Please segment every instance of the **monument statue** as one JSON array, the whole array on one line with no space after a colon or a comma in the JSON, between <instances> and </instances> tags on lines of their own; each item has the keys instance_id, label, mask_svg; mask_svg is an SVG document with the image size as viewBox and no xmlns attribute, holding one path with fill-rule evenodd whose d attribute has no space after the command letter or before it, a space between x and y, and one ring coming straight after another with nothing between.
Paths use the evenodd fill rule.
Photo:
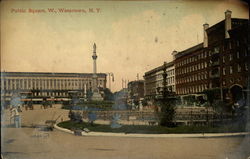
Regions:
<instances>
[{"instance_id":1,"label":"monument statue","mask_svg":"<svg viewBox=\"0 0 250 159\"><path fill-rule=\"evenodd\" d=\"M98 84L97 69L96 62L97 58L96 51L96 45L94 42L93 49L93 53L92 57L93 61L93 71L92 86L92 92L93 94L91 98L92 101L102 101L103 99L103 98L100 93L98 88Z\"/></svg>"}]
</instances>

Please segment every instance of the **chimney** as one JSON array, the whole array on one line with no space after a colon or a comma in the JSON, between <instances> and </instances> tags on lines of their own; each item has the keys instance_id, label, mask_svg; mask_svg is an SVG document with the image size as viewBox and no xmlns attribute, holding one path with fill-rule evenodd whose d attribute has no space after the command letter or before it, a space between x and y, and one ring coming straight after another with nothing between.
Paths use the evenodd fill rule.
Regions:
<instances>
[{"instance_id":1,"label":"chimney","mask_svg":"<svg viewBox=\"0 0 250 159\"><path fill-rule=\"evenodd\" d=\"M178 52L175 50L172 52L173 59L177 59L174 57L176 56Z\"/></svg>"},{"instance_id":2,"label":"chimney","mask_svg":"<svg viewBox=\"0 0 250 159\"><path fill-rule=\"evenodd\" d=\"M209 24L205 23L204 25L203 23L203 30L204 34L203 45L204 48L208 47L208 38L207 31L205 31L209 28Z\"/></svg>"},{"instance_id":3,"label":"chimney","mask_svg":"<svg viewBox=\"0 0 250 159\"><path fill-rule=\"evenodd\" d=\"M231 30L231 13L233 13L229 10L226 10L225 15L225 38L230 38L228 31Z\"/></svg>"}]
</instances>

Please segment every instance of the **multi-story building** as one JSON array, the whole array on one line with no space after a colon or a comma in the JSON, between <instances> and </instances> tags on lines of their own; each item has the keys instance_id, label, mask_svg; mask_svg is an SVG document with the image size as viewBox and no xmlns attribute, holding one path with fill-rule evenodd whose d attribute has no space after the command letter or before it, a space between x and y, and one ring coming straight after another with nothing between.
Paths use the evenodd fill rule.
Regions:
<instances>
[{"instance_id":1,"label":"multi-story building","mask_svg":"<svg viewBox=\"0 0 250 159\"><path fill-rule=\"evenodd\" d=\"M83 97L87 91L92 89L92 80L93 74L89 73L55 73L33 72L1 72L1 97L6 98L10 97L16 92L32 92L33 96L38 98L49 97L60 98L69 96L68 92L73 91L78 91L80 96ZM106 88L106 74L102 73L98 73L98 87L102 88Z\"/></svg>"},{"instance_id":2,"label":"multi-story building","mask_svg":"<svg viewBox=\"0 0 250 159\"><path fill-rule=\"evenodd\" d=\"M213 89L217 88L221 90L220 97L221 99L230 98L234 100L234 101L243 96L242 89L246 88L247 74L249 60L249 54L247 50L247 38L246 33L248 33L248 26L249 20L243 19L231 18L231 11L227 10L225 13L225 19L218 23L210 27L207 23L203 25L204 31L204 42L180 52L173 51L176 74L176 93L180 95L201 92L206 89Z\"/></svg>"},{"instance_id":3,"label":"multi-story building","mask_svg":"<svg viewBox=\"0 0 250 159\"><path fill-rule=\"evenodd\" d=\"M207 53L203 48L203 44L199 44L195 46L183 51L178 53L174 52L175 60L174 60L176 71L176 93L179 95L195 93L201 92L206 89L208 88L208 70L207 65L208 61L207 57Z\"/></svg>"},{"instance_id":4,"label":"multi-story building","mask_svg":"<svg viewBox=\"0 0 250 159\"><path fill-rule=\"evenodd\" d=\"M171 92L175 92L175 67L173 62L170 62L165 65L164 64L145 73L144 77L145 81L145 98L151 100L153 100L162 96L163 80L163 73L164 67L165 67L167 75L166 80L166 85L169 91Z\"/></svg>"},{"instance_id":5,"label":"multi-story building","mask_svg":"<svg viewBox=\"0 0 250 159\"><path fill-rule=\"evenodd\" d=\"M128 98L127 100L128 104L136 104L138 105L140 100L143 98L144 98L144 80L139 80L135 81L132 81L128 83Z\"/></svg>"}]
</instances>

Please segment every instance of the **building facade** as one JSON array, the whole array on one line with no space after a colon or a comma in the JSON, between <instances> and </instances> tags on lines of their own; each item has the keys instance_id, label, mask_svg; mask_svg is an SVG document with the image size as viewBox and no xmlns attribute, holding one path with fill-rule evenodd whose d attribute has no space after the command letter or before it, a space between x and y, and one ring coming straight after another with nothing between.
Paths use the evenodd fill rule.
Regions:
<instances>
[{"instance_id":1,"label":"building facade","mask_svg":"<svg viewBox=\"0 0 250 159\"><path fill-rule=\"evenodd\" d=\"M208 69L207 65L208 61L207 57L207 53L203 48L203 44L199 44L195 46L183 51L176 54L175 55L175 60L174 60L176 71L176 92L178 95L191 94L201 92L206 89L208 88Z\"/></svg>"},{"instance_id":2,"label":"building facade","mask_svg":"<svg viewBox=\"0 0 250 159\"><path fill-rule=\"evenodd\" d=\"M144 90L145 98L148 99L153 100L161 97L162 96L163 80L163 71L165 66L167 75L166 80L166 85L169 91L171 92L175 92L176 88L175 87L175 67L173 62L170 62L165 65L167 66L162 65L149 71L145 73L144 78L145 82L145 86Z\"/></svg>"},{"instance_id":3,"label":"building facade","mask_svg":"<svg viewBox=\"0 0 250 159\"><path fill-rule=\"evenodd\" d=\"M140 100L144 98L144 80L138 80L136 81L132 81L128 83L128 96L127 103L131 105L135 104L138 105Z\"/></svg>"},{"instance_id":4,"label":"building facade","mask_svg":"<svg viewBox=\"0 0 250 159\"><path fill-rule=\"evenodd\" d=\"M207 23L203 25L204 35L204 42L180 52L173 52L176 72L176 93L180 95L202 92L207 89L220 89L220 99L232 98L235 101L243 96L242 91L247 85L247 76L249 59L248 44L248 38L245 33L248 33L248 26L249 20L243 19L231 18L231 11L227 10L225 13L225 19L218 23L210 27Z\"/></svg>"},{"instance_id":5,"label":"building facade","mask_svg":"<svg viewBox=\"0 0 250 159\"><path fill-rule=\"evenodd\" d=\"M69 91L78 91L80 96L80 97L84 97L87 91L92 90L93 85L92 80L93 74L89 73L54 73L32 72L1 72L1 97L10 97L16 92L32 92L33 97L41 98L46 97L51 97L58 98L69 97ZM106 88L106 74L101 73L97 74L98 78L98 87L102 88Z\"/></svg>"}]
</instances>

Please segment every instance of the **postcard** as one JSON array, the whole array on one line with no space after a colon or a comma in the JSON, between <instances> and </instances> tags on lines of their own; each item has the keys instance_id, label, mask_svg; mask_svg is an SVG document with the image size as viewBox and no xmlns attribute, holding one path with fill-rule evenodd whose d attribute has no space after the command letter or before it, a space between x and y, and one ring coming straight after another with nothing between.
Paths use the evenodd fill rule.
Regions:
<instances>
[{"instance_id":1,"label":"postcard","mask_svg":"<svg viewBox=\"0 0 250 159\"><path fill-rule=\"evenodd\" d=\"M38 0L22 1L14 0L10 1L5 0L1 2L1 159L104 159L244 159L250 159L250 131L249 92L250 88L249 67L249 5L244 1L237 0L203 1L194 0L160 1L143 0L137 1L74 1L62 0L44 1Z\"/></svg>"}]
</instances>

